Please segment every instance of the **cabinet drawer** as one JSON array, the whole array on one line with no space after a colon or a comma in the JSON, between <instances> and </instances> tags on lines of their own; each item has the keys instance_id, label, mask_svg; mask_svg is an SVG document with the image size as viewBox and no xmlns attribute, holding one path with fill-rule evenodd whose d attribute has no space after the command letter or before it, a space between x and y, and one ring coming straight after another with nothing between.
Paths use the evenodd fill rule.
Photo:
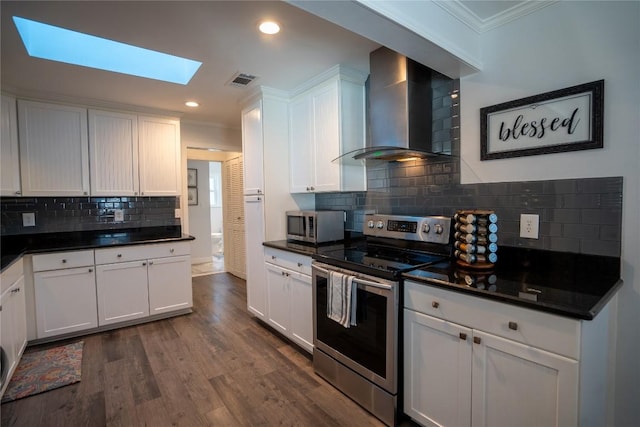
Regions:
<instances>
[{"instance_id":1,"label":"cabinet drawer","mask_svg":"<svg viewBox=\"0 0 640 427\"><path fill-rule=\"evenodd\" d=\"M579 358L579 349L581 325L580 321L481 298L406 280L404 295L406 308L478 330L577 359Z\"/></svg>"},{"instance_id":2,"label":"cabinet drawer","mask_svg":"<svg viewBox=\"0 0 640 427\"><path fill-rule=\"evenodd\" d=\"M264 257L265 261L293 271L299 272L306 275L311 275L311 257L291 252L268 247L264 247Z\"/></svg>"},{"instance_id":3,"label":"cabinet drawer","mask_svg":"<svg viewBox=\"0 0 640 427\"><path fill-rule=\"evenodd\" d=\"M94 264L94 250L84 250L82 251L58 252L39 255L33 255L33 272L52 270L72 268L90 266Z\"/></svg>"},{"instance_id":4,"label":"cabinet drawer","mask_svg":"<svg viewBox=\"0 0 640 427\"><path fill-rule=\"evenodd\" d=\"M95 256L97 265L140 260L173 256L186 255L190 255L190 244L187 242L176 242L172 243L167 243L143 245L120 246L112 248L98 249Z\"/></svg>"}]
</instances>

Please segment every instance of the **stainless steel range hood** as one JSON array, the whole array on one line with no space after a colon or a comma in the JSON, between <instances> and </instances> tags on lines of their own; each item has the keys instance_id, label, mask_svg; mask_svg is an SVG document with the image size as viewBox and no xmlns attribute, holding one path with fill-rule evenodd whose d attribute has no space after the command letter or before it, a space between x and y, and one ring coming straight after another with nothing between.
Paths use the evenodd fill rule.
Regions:
<instances>
[{"instance_id":1,"label":"stainless steel range hood","mask_svg":"<svg viewBox=\"0 0 640 427\"><path fill-rule=\"evenodd\" d=\"M370 53L370 70L368 100L368 139L366 147L342 155L339 159L370 159L390 161L407 160L414 158L425 158L447 156L451 156L450 147L447 153L441 148L435 150L432 141L432 105L433 101L431 84L432 70L388 48L382 47Z\"/></svg>"}]
</instances>

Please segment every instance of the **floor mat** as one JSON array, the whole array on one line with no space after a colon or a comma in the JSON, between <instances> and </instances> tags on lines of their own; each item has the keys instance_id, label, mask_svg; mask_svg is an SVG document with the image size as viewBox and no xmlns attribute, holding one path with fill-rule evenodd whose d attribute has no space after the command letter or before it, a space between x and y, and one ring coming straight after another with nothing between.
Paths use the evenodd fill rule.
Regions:
<instances>
[{"instance_id":1,"label":"floor mat","mask_svg":"<svg viewBox=\"0 0 640 427\"><path fill-rule=\"evenodd\" d=\"M7 402L47 391L75 383L80 381L83 347L83 341L39 351L25 352L2 398L2 402Z\"/></svg>"}]
</instances>

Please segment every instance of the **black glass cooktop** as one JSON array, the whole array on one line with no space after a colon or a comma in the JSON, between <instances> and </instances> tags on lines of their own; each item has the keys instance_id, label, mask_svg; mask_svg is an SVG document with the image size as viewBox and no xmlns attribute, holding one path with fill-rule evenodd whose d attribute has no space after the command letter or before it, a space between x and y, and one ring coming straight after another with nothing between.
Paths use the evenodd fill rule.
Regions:
<instances>
[{"instance_id":1,"label":"black glass cooktop","mask_svg":"<svg viewBox=\"0 0 640 427\"><path fill-rule=\"evenodd\" d=\"M402 273L438 262L446 258L443 255L415 252L404 250L398 250L386 248L365 247L367 248L352 248L323 251L314 258L322 262L342 268L367 274L385 277L398 278Z\"/></svg>"}]
</instances>

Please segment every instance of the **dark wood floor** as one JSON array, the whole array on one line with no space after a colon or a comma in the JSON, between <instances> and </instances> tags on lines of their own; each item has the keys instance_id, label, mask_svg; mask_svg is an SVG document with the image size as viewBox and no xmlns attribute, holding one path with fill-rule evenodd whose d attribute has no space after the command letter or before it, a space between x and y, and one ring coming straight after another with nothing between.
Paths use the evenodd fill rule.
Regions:
<instances>
[{"instance_id":1,"label":"dark wood floor","mask_svg":"<svg viewBox=\"0 0 640 427\"><path fill-rule=\"evenodd\" d=\"M276 425L307 426L378 426L382 424L314 373L309 357L259 323L247 313L245 283L227 273L193 278L194 314L82 337L84 343L82 382L38 395L3 404L0 408L2 426L204 426L272 426Z\"/></svg>"}]
</instances>

